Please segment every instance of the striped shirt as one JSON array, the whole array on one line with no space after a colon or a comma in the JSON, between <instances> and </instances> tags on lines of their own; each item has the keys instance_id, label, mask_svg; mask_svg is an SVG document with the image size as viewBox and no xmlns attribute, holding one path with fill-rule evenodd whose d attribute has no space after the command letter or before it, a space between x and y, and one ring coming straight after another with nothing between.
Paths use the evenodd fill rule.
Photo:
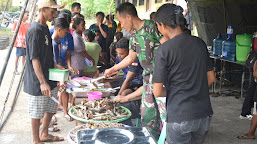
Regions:
<instances>
[{"instance_id":1,"label":"striped shirt","mask_svg":"<svg viewBox=\"0 0 257 144\"><path fill-rule=\"evenodd\" d=\"M71 35L73 35L74 45L74 50L71 54L71 65L72 67L77 69L79 70L83 70L85 69L84 58L80 53L80 52L85 50L85 45L82 38L80 34L78 34L75 32Z\"/></svg>"}]
</instances>

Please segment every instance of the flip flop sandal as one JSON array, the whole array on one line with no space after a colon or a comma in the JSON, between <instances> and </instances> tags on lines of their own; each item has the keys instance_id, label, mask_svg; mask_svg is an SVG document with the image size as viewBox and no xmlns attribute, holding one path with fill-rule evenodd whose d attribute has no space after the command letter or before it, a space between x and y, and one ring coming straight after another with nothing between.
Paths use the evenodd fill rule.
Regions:
<instances>
[{"instance_id":1,"label":"flip flop sandal","mask_svg":"<svg viewBox=\"0 0 257 144\"><path fill-rule=\"evenodd\" d=\"M59 111L63 112L63 108L58 108L57 111Z\"/></svg>"},{"instance_id":2,"label":"flip flop sandal","mask_svg":"<svg viewBox=\"0 0 257 144\"><path fill-rule=\"evenodd\" d=\"M242 135L237 137L239 139L255 139L255 137L253 138L251 138L245 135Z\"/></svg>"},{"instance_id":3,"label":"flip flop sandal","mask_svg":"<svg viewBox=\"0 0 257 144\"><path fill-rule=\"evenodd\" d=\"M69 122L73 121L74 119L68 115L65 115L64 118Z\"/></svg>"},{"instance_id":4,"label":"flip flop sandal","mask_svg":"<svg viewBox=\"0 0 257 144\"><path fill-rule=\"evenodd\" d=\"M53 125L57 125L57 119L54 115L51 120L51 121Z\"/></svg>"},{"instance_id":5,"label":"flip flop sandal","mask_svg":"<svg viewBox=\"0 0 257 144\"><path fill-rule=\"evenodd\" d=\"M52 125L48 127L48 131L51 132L56 132L60 131L60 129L53 125Z\"/></svg>"}]
</instances>

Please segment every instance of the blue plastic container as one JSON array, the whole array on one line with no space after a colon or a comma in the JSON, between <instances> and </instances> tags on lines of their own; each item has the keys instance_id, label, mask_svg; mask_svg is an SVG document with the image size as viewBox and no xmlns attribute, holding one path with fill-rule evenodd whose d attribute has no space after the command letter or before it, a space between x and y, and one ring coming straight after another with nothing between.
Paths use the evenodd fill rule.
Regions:
<instances>
[{"instance_id":1,"label":"blue plastic container","mask_svg":"<svg viewBox=\"0 0 257 144\"><path fill-rule=\"evenodd\" d=\"M213 54L217 56L221 56L222 54L222 43L224 40L221 35L222 34L218 34L218 37L217 38L213 40Z\"/></svg>"},{"instance_id":2,"label":"blue plastic container","mask_svg":"<svg viewBox=\"0 0 257 144\"><path fill-rule=\"evenodd\" d=\"M88 67L92 67L93 65L93 64L92 60L88 60L87 58L84 58L84 62Z\"/></svg>"},{"instance_id":3,"label":"blue plastic container","mask_svg":"<svg viewBox=\"0 0 257 144\"><path fill-rule=\"evenodd\" d=\"M222 57L227 60L233 61L235 60L236 50L236 42L231 39L233 38L229 37L228 39L223 41L222 44Z\"/></svg>"}]
</instances>

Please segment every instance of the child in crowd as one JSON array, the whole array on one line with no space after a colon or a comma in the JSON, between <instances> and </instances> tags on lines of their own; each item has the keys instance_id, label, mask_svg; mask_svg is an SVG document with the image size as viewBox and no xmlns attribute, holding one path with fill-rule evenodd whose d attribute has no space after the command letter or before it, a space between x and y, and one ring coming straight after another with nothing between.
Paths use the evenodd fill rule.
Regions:
<instances>
[{"instance_id":1,"label":"child in crowd","mask_svg":"<svg viewBox=\"0 0 257 144\"><path fill-rule=\"evenodd\" d=\"M103 21L105 16L103 12L100 12L96 13L96 18L97 22L89 27L90 30L93 31L100 30L100 35L98 41L98 42L102 49L102 51L104 54L105 55L104 58L106 58L106 40L108 33L108 25L107 27L104 23L103 25Z\"/></svg>"},{"instance_id":2,"label":"child in crowd","mask_svg":"<svg viewBox=\"0 0 257 144\"><path fill-rule=\"evenodd\" d=\"M213 113L210 100L207 76L208 67L207 62L208 64L207 47L202 39L184 33L181 28L184 24L183 9L179 6L172 4L165 4L157 10L156 19L158 29L164 37L168 38L169 40L159 46L155 54L155 64L152 81L153 81L153 92L155 97L160 97L163 91L164 87L163 88L164 83L167 91L166 102L167 115L166 120L167 124L166 139L168 143L190 143L190 142L199 144L203 143L205 137L208 131L210 125L211 117Z\"/></svg>"},{"instance_id":3,"label":"child in crowd","mask_svg":"<svg viewBox=\"0 0 257 144\"><path fill-rule=\"evenodd\" d=\"M83 18L79 17L73 19L74 22L72 27L73 27L74 31L75 30L73 34L74 44L74 50L71 54L71 66L79 70L79 74L72 74L72 77L83 76L83 71L84 71L86 67L85 68L84 58L86 58L92 61L95 66L95 62L93 58L89 55L88 54L85 48L85 45L82 38L81 34L85 29L85 22Z\"/></svg>"},{"instance_id":4,"label":"child in crowd","mask_svg":"<svg viewBox=\"0 0 257 144\"><path fill-rule=\"evenodd\" d=\"M112 64L113 66L116 61L116 54L117 56L116 51L116 45L117 43L123 36L122 32L119 31L115 33L116 41L111 43L110 48L109 46L110 50L110 57L111 57L110 62L111 66Z\"/></svg>"},{"instance_id":5,"label":"child in crowd","mask_svg":"<svg viewBox=\"0 0 257 144\"><path fill-rule=\"evenodd\" d=\"M55 66L56 68L63 69L62 64L60 53L61 53L61 42L59 40L60 38L64 38L67 34L69 27L69 25L66 19L62 18L56 18L55 21L54 27L54 31L52 35L52 40L53 50Z\"/></svg>"},{"instance_id":6,"label":"child in crowd","mask_svg":"<svg viewBox=\"0 0 257 144\"><path fill-rule=\"evenodd\" d=\"M19 74L18 69L17 71L18 67L17 65L19 57L22 57L22 69L23 69L25 61L26 51L26 44L25 39L27 31L29 27L29 23L25 22L28 20L29 16L29 12L27 11L25 11L22 21L20 25L19 32L18 32L14 46L15 48L16 46L16 52L15 65L15 69L14 73L17 74ZM17 23L16 21L13 28L13 32L15 31L17 24Z\"/></svg>"},{"instance_id":7,"label":"child in crowd","mask_svg":"<svg viewBox=\"0 0 257 144\"><path fill-rule=\"evenodd\" d=\"M73 74L78 74L79 72L79 71L71 66L71 52L74 51L74 44L72 35L71 35L69 31L66 36L63 38L59 38L59 40L61 43L60 54L61 66L62 66L69 69ZM73 99L72 95L68 95L68 93L64 92L60 93L59 91L58 93L60 104L57 109L61 109L61 105L63 106L64 116L68 122L73 120L68 114L68 101L70 100L71 105L73 105ZM70 24L71 21L70 12L69 10L62 10L60 14L59 13L58 18L64 18ZM54 31L54 27L53 29L50 29L50 32L53 36Z\"/></svg>"},{"instance_id":8,"label":"child in crowd","mask_svg":"<svg viewBox=\"0 0 257 144\"><path fill-rule=\"evenodd\" d=\"M74 14L73 12L71 16L72 20L70 26L70 33L73 34L74 30L72 26L74 22L73 19L79 17L83 18L84 20L84 16L81 14L77 12L74 12ZM82 37L82 32L81 35Z\"/></svg>"},{"instance_id":9,"label":"child in crowd","mask_svg":"<svg viewBox=\"0 0 257 144\"><path fill-rule=\"evenodd\" d=\"M61 43L59 39L66 37L67 33L69 29L69 24L65 18L56 18L54 21L54 31L52 35L52 39L54 62L55 68L62 69L64 69L61 59ZM53 132L56 132L61 130L52 125L50 125L48 129L49 130ZM65 83L63 82L58 82L59 84L57 85L62 85ZM61 93L64 91L60 91ZM67 110L66 113L67 115ZM59 91L58 92L59 94Z\"/></svg>"},{"instance_id":10,"label":"child in crowd","mask_svg":"<svg viewBox=\"0 0 257 144\"><path fill-rule=\"evenodd\" d=\"M143 79L142 75L143 69L140 64L138 58L136 58L136 60L128 67L122 69L123 73L123 79L121 79L104 84L108 87L116 87L121 86L117 96L113 100L121 102L123 106L127 108L132 112L132 117L130 118L140 118L140 113L141 99L142 91ZM117 53L116 64L120 63L124 58L128 56L129 52L129 40L126 38L122 38L117 42L116 49ZM123 123L129 125L133 126L132 125L131 119L128 120Z\"/></svg>"},{"instance_id":11,"label":"child in crowd","mask_svg":"<svg viewBox=\"0 0 257 144\"><path fill-rule=\"evenodd\" d=\"M100 30L98 29L96 29L92 32L95 32L95 40L96 42L95 43L99 44L98 41L100 37Z\"/></svg>"},{"instance_id":12,"label":"child in crowd","mask_svg":"<svg viewBox=\"0 0 257 144\"><path fill-rule=\"evenodd\" d=\"M156 12L152 12L150 15L150 20L156 21Z\"/></svg>"},{"instance_id":13,"label":"child in crowd","mask_svg":"<svg viewBox=\"0 0 257 144\"><path fill-rule=\"evenodd\" d=\"M72 4L71 11L72 13L76 12L80 13L81 11L81 4L76 2Z\"/></svg>"},{"instance_id":14,"label":"child in crowd","mask_svg":"<svg viewBox=\"0 0 257 144\"><path fill-rule=\"evenodd\" d=\"M95 60L95 63L98 63L98 60L101 59L100 55L101 49L100 45L93 42L95 38L95 34L91 31L88 29L84 31L85 43L86 50L89 55ZM95 65L91 67L90 67L86 65L86 69L84 70L85 76L90 77L95 77L93 76L97 77L97 70L96 66L98 65Z\"/></svg>"},{"instance_id":15,"label":"child in crowd","mask_svg":"<svg viewBox=\"0 0 257 144\"><path fill-rule=\"evenodd\" d=\"M106 18L105 22L108 26L108 35L106 39L106 46L107 60L110 61L110 46L114 39L115 31L116 33L117 26L116 22L114 20L114 15L110 14L111 15L107 15Z\"/></svg>"},{"instance_id":16,"label":"child in crowd","mask_svg":"<svg viewBox=\"0 0 257 144\"><path fill-rule=\"evenodd\" d=\"M135 90L143 85L143 81L142 74L143 70L139 62L138 58L136 58L136 59L131 65L127 67L122 69L123 73L123 79L121 79L104 84L108 87L110 87L114 88L120 86L121 86L120 90L118 93L118 95L122 95L124 96L135 91ZM121 38L117 43L116 48L117 55L116 60L116 64L120 63L124 58L128 56L129 52L129 40L125 38ZM117 99L116 97L115 99Z\"/></svg>"}]
</instances>

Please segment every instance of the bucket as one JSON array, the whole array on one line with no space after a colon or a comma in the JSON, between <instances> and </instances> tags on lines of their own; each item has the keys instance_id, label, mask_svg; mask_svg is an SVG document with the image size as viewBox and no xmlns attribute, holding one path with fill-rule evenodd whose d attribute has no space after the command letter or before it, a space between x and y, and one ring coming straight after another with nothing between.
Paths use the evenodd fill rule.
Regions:
<instances>
[{"instance_id":1,"label":"bucket","mask_svg":"<svg viewBox=\"0 0 257 144\"><path fill-rule=\"evenodd\" d=\"M103 93L102 92L94 91L90 91L92 92L88 92L87 96L88 94L88 100L90 101L94 101L96 99L102 98Z\"/></svg>"},{"instance_id":2,"label":"bucket","mask_svg":"<svg viewBox=\"0 0 257 144\"><path fill-rule=\"evenodd\" d=\"M251 50L252 38L252 36L250 35L245 34L243 35L236 35L236 60L241 62L245 62L247 57L247 56Z\"/></svg>"}]
</instances>

